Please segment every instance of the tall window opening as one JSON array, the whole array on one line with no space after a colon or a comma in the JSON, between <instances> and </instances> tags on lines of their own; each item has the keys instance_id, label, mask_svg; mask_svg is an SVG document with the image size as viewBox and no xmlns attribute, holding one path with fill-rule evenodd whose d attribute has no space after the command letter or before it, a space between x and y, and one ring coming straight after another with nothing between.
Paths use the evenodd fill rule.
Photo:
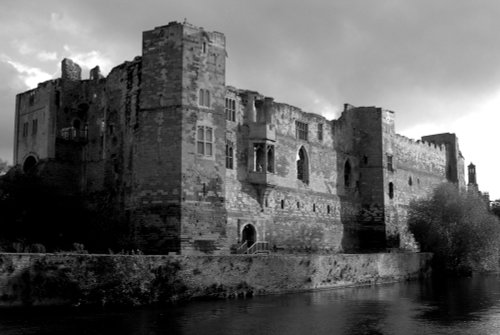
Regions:
<instances>
[{"instance_id":1,"label":"tall window opening","mask_svg":"<svg viewBox=\"0 0 500 335\"><path fill-rule=\"evenodd\" d=\"M302 140L308 140L308 125L309 124L298 121L296 121L296 138Z\"/></svg>"},{"instance_id":2,"label":"tall window opening","mask_svg":"<svg viewBox=\"0 0 500 335\"><path fill-rule=\"evenodd\" d=\"M391 155L387 155L387 169L392 172L393 170L394 172L393 167L393 156Z\"/></svg>"},{"instance_id":3,"label":"tall window opening","mask_svg":"<svg viewBox=\"0 0 500 335\"><path fill-rule=\"evenodd\" d=\"M321 141L323 140L323 124L318 124L318 140Z\"/></svg>"},{"instance_id":4,"label":"tall window opening","mask_svg":"<svg viewBox=\"0 0 500 335\"><path fill-rule=\"evenodd\" d=\"M226 168L229 169L233 169L233 143L229 141L227 141L226 144Z\"/></svg>"},{"instance_id":5,"label":"tall window opening","mask_svg":"<svg viewBox=\"0 0 500 335\"><path fill-rule=\"evenodd\" d=\"M198 102L199 106L206 107L210 107L210 91L206 89L200 89L199 92L199 100Z\"/></svg>"},{"instance_id":6,"label":"tall window opening","mask_svg":"<svg viewBox=\"0 0 500 335\"><path fill-rule=\"evenodd\" d=\"M28 136L29 128L29 124L28 122L24 122L23 125L23 137L24 137Z\"/></svg>"},{"instance_id":7,"label":"tall window opening","mask_svg":"<svg viewBox=\"0 0 500 335\"><path fill-rule=\"evenodd\" d=\"M36 135L37 133L38 124L38 120L37 119L33 119L35 120L32 120L32 135Z\"/></svg>"},{"instance_id":8,"label":"tall window opening","mask_svg":"<svg viewBox=\"0 0 500 335\"><path fill-rule=\"evenodd\" d=\"M299 150L297 157L297 179L301 180L305 183L308 183L309 179L308 163L308 159L306 151L303 146Z\"/></svg>"},{"instance_id":9,"label":"tall window opening","mask_svg":"<svg viewBox=\"0 0 500 335\"><path fill-rule=\"evenodd\" d=\"M235 118L236 108L236 102L234 99L226 98L225 101L225 107L226 119L229 121L233 121L233 122L237 119Z\"/></svg>"},{"instance_id":10,"label":"tall window opening","mask_svg":"<svg viewBox=\"0 0 500 335\"><path fill-rule=\"evenodd\" d=\"M274 146L272 145L268 145L267 148L267 172L274 173Z\"/></svg>"},{"instance_id":11,"label":"tall window opening","mask_svg":"<svg viewBox=\"0 0 500 335\"><path fill-rule=\"evenodd\" d=\"M394 186L392 182L390 182L389 185L389 198L392 199L393 199L394 195Z\"/></svg>"},{"instance_id":12,"label":"tall window opening","mask_svg":"<svg viewBox=\"0 0 500 335\"><path fill-rule=\"evenodd\" d=\"M351 166L349 160L347 160L344 167L344 185L346 188L351 186L351 178L352 178L351 174L352 174L351 170Z\"/></svg>"},{"instance_id":13,"label":"tall window opening","mask_svg":"<svg viewBox=\"0 0 500 335\"><path fill-rule=\"evenodd\" d=\"M264 144L262 143L255 143L254 146L254 171L261 172L265 172L265 155Z\"/></svg>"},{"instance_id":14,"label":"tall window opening","mask_svg":"<svg viewBox=\"0 0 500 335\"><path fill-rule=\"evenodd\" d=\"M213 152L213 130L211 127L203 126L198 126L197 129L197 153L201 155L208 156L212 156Z\"/></svg>"}]
</instances>

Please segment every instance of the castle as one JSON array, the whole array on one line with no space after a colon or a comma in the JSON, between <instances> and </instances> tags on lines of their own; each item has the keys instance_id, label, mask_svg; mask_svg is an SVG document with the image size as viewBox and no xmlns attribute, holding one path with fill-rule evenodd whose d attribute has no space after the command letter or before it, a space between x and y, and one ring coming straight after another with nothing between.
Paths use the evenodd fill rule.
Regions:
<instances>
[{"instance_id":1,"label":"castle","mask_svg":"<svg viewBox=\"0 0 500 335\"><path fill-rule=\"evenodd\" d=\"M210 32L186 23L172 22L143 33L142 56L113 68L105 79L97 67L91 70L89 79L81 80L81 68L69 59L63 59L61 78L40 83L37 88L17 95L16 105L14 163L26 172L34 171L55 183L64 183L69 191L82 193L91 198L95 194L108 194L108 200L120 213L120 221L128 227L136 247L147 253L216 254L270 252L326 252L379 250L390 247L413 250L417 247L405 223L410 200L430 194L436 185L448 181L465 188L464 159L460 152L457 137L449 133L426 136L418 142L395 133L394 112L375 107L356 107L346 104L340 118L331 121L320 115L309 113L256 92L227 86L225 80L226 40L222 33Z\"/></svg>"}]
</instances>

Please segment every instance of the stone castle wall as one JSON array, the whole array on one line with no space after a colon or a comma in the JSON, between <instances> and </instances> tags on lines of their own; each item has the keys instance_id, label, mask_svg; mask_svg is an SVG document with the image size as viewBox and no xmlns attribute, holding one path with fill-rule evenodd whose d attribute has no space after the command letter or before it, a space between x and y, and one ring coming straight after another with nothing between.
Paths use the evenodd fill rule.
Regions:
<instances>
[{"instance_id":1,"label":"stone castle wall","mask_svg":"<svg viewBox=\"0 0 500 335\"><path fill-rule=\"evenodd\" d=\"M427 277L430 273L431 253L393 253L389 254L316 255L234 256L166 256L39 254L0 254L0 306L25 305L101 305L141 305L158 304L195 298L226 298L338 288L355 285L369 285Z\"/></svg>"},{"instance_id":2,"label":"stone castle wall","mask_svg":"<svg viewBox=\"0 0 500 335\"><path fill-rule=\"evenodd\" d=\"M100 76L98 68L92 69L90 80L81 80L81 68L69 60L63 60L61 78L40 84L38 88L18 95L16 117L16 164L22 165L30 154L38 161L51 160L51 173L69 181L73 190L81 191L97 202L105 200L114 210L116 218L127 227L133 244L147 253L228 254L243 242L243 230L250 224L256 231L255 241L267 241L273 250L288 252L312 251L325 253L355 250L380 250L388 246L414 248L413 241L406 228L406 213L410 200L428 195L437 184L452 179L462 184L463 162L455 135L444 134L431 137L437 144L415 142L396 134L394 128L394 113L374 107L355 107L347 105L339 119L330 121L319 115L306 112L255 92L226 86L225 77L226 44L224 34L202 30L189 24L172 23L143 33L143 55L114 68L106 78ZM37 135L23 136L23 124L32 125L34 118L39 118ZM299 180L297 163L301 152L306 157L305 172ZM227 98L235 103L235 120L226 116ZM297 124L307 125L307 139L298 138ZM228 166L227 149L232 148L232 166ZM266 149L266 154L258 159L258 145ZM211 140L200 140L200 130ZM203 94L209 94L209 100L203 100ZM200 142L206 152L200 153Z\"/></svg>"}]
</instances>

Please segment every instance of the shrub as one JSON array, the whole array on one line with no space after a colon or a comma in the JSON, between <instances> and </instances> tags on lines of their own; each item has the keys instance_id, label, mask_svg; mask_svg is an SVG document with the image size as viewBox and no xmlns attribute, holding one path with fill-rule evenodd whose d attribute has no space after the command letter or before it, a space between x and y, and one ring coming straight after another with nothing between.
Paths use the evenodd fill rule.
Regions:
<instances>
[{"instance_id":1,"label":"shrub","mask_svg":"<svg viewBox=\"0 0 500 335\"><path fill-rule=\"evenodd\" d=\"M500 224L498 218L490 213L484 200L477 194L470 192L460 192L454 184L444 184L435 189L431 197L415 201L410 204L409 215L409 228L419 243L422 251L434 252L435 269L463 273L463 272L496 270L498 268L499 256Z\"/></svg>"}]
</instances>

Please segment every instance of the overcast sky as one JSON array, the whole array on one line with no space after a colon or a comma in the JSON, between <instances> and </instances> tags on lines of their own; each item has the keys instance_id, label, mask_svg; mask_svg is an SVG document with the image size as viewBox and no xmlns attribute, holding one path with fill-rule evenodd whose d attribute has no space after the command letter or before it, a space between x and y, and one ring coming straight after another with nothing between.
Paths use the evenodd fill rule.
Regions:
<instances>
[{"instance_id":1,"label":"overcast sky","mask_svg":"<svg viewBox=\"0 0 500 335\"><path fill-rule=\"evenodd\" d=\"M71 58L84 67L84 77L88 78L88 69L98 64L106 75L112 67L141 54L142 31L174 21L187 21L198 26L225 33L227 41L227 84L258 91L275 99L330 118L337 118L345 102L358 106L376 106L396 112L396 131L411 138L442 132L454 132L459 136L461 150L468 166L471 161L476 164L480 189L490 192L492 199L500 198L500 181L497 176L500 159L497 146L500 141L500 1L424 0L413 1L301 0L274 1L204 0L151 0L131 1L117 0L55 1L2 0L0 4L0 158L12 161L15 94L36 86L39 81L60 77L60 61L65 57Z\"/></svg>"}]
</instances>

